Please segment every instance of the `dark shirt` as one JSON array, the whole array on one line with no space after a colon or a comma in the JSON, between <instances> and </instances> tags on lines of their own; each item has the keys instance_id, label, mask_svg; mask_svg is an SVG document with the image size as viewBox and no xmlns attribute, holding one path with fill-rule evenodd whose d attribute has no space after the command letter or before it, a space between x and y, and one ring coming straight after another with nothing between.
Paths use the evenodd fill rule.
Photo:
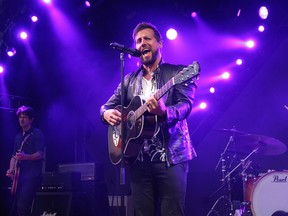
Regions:
<instances>
[{"instance_id":1,"label":"dark shirt","mask_svg":"<svg viewBox=\"0 0 288 216\"><path fill-rule=\"evenodd\" d=\"M44 152L44 136L41 130L36 128L32 128L28 131L23 135L22 132L18 133L15 138L13 155L15 155L17 151L18 152L21 147L23 141L24 141L25 137L29 136L23 144L22 151L27 154L32 154L38 152L36 151ZM22 160L20 163L20 175L24 177L35 177L41 175L42 171L42 164L43 160L39 160Z\"/></svg>"}]
</instances>

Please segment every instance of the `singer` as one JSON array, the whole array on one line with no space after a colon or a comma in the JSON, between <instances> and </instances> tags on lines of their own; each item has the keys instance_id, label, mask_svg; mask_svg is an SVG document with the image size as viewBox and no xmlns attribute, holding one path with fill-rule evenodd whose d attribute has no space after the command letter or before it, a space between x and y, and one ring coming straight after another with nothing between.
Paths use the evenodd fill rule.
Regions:
<instances>
[{"instance_id":1,"label":"singer","mask_svg":"<svg viewBox=\"0 0 288 216\"><path fill-rule=\"evenodd\" d=\"M140 146L139 151L134 161L129 168L131 179L131 188L135 212L136 216L154 216L158 215L165 216L183 216L184 212L188 167L188 162L197 156L190 139L187 122L187 118L192 110L196 86L195 82L183 83L177 83L169 90L159 97L159 91L163 90L163 85L177 75L182 75L178 73L186 67L183 65L175 65L164 62L162 58L162 38L160 33L156 27L150 23L142 22L137 25L133 32L133 38L136 50L139 50L141 54L139 58L142 64L137 70L125 76L124 88L126 93L124 96L126 111L133 107L142 107L146 110L143 115L144 121L136 122L134 124L148 125L145 129L141 130L136 139L129 139L133 137L127 137L126 147L133 144L133 147ZM120 84L114 93L110 98L100 109L100 115L103 122L111 127L116 127L120 125L121 121L121 113L117 106L121 105L121 86ZM128 152L125 157L130 158ZM126 126L124 130L130 130ZM131 136L132 133L127 133Z\"/></svg>"}]
</instances>

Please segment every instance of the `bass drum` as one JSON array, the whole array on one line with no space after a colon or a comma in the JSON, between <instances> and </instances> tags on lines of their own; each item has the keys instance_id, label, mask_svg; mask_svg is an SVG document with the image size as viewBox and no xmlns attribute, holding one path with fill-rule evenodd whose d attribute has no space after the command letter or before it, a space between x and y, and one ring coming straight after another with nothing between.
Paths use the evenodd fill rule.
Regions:
<instances>
[{"instance_id":1,"label":"bass drum","mask_svg":"<svg viewBox=\"0 0 288 216\"><path fill-rule=\"evenodd\" d=\"M270 216L274 213L278 211L283 211L288 212L288 171L270 171L258 179L252 191L251 201L251 205L252 211L254 216Z\"/></svg>"}]
</instances>

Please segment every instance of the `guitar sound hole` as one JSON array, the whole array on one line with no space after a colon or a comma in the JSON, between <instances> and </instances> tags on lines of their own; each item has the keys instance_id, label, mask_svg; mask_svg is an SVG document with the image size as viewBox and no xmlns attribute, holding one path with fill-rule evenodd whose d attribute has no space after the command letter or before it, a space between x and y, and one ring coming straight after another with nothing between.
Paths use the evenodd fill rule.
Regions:
<instances>
[{"instance_id":1,"label":"guitar sound hole","mask_svg":"<svg viewBox=\"0 0 288 216\"><path fill-rule=\"evenodd\" d=\"M127 116L127 126L130 130L134 127L135 123L135 118L134 111L130 111Z\"/></svg>"}]
</instances>

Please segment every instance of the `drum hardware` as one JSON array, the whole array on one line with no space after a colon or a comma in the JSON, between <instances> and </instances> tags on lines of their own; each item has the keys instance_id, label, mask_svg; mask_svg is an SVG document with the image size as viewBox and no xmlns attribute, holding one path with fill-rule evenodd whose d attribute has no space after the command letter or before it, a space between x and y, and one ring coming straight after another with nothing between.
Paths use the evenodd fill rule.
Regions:
<instances>
[{"instance_id":1,"label":"drum hardware","mask_svg":"<svg viewBox=\"0 0 288 216\"><path fill-rule=\"evenodd\" d=\"M230 174L231 173L227 174L227 170L226 159L225 159L227 151L229 147L234 141L234 137L237 132L238 134L238 130L236 130L234 126L233 129L219 129L217 130L232 133L232 135L230 136L225 148L221 154L217 164L216 165L215 169L216 171L220 164L221 164L222 179L220 181L224 183L213 193L209 196L212 196L221 190L224 189L223 195L218 198L208 213L207 216L211 215L213 213L217 215L221 215L216 211L216 206L223 200L225 204L225 210L226 208L225 214L231 216L233 215L233 204L231 200L231 181L235 179L230 179Z\"/></svg>"},{"instance_id":2,"label":"drum hardware","mask_svg":"<svg viewBox=\"0 0 288 216\"><path fill-rule=\"evenodd\" d=\"M241 162L236 165L224 178L230 180L232 174L240 167L242 167L242 171L239 174L243 183L243 186L247 178L247 174L246 171L251 165L252 161L251 160L247 160L254 154L258 152L259 147L255 147L244 159L241 159ZM252 213L250 207L250 202L245 202L245 199L244 202L241 203L241 209L242 215L248 216L252 216ZM244 190L243 193L244 195Z\"/></svg>"},{"instance_id":3,"label":"drum hardware","mask_svg":"<svg viewBox=\"0 0 288 216\"><path fill-rule=\"evenodd\" d=\"M240 135L240 134L244 135L245 134L249 134L243 131L240 131L235 128L235 126L232 126L234 127L230 129L222 128L215 129L216 131L222 133L233 134L234 137L236 134Z\"/></svg>"},{"instance_id":4,"label":"drum hardware","mask_svg":"<svg viewBox=\"0 0 288 216\"><path fill-rule=\"evenodd\" d=\"M259 181L260 176L249 175L245 172L251 165L252 161L248 160L253 154L268 155L279 155L285 153L287 149L286 145L276 139L269 137L261 135L253 134L246 134L234 137L234 143L230 146L234 151L239 153L248 154L235 168L231 170L231 172L226 175L227 178L239 167L242 165L242 173L241 173L243 185L243 200L242 205L243 215L247 216L251 216L256 214L253 214L253 202L251 198L252 194L255 187L255 183ZM262 213L256 215L262 215Z\"/></svg>"},{"instance_id":5,"label":"drum hardware","mask_svg":"<svg viewBox=\"0 0 288 216\"><path fill-rule=\"evenodd\" d=\"M225 177L225 178L229 178L229 176L241 166L242 166L242 170L241 175L244 175L246 171L249 167L251 165L252 161L248 161L245 165L246 160L248 160L248 158L249 158L255 153L258 151L259 147L255 147L257 148L253 149L251 153L247 155L244 159L242 159L240 163L233 168Z\"/></svg>"},{"instance_id":6,"label":"drum hardware","mask_svg":"<svg viewBox=\"0 0 288 216\"><path fill-rule=\"evenodd\" d=\"M252 160L250 160L250 157L255 154L264 155L279 155L285 153L287 149L286 145L276 139L266 136L254 134L249 134L245 132L237 130L234 126L232 129L217 129L217 131L231 134L231 135L227 144L220 156L220 158L215 168L216 171L221 163L222 179L220 180L224 183L217 190L210 195L210 196L214 195L221 190L224 189L223 195L218 198L208 213L207 216L211 215L213 213L217 215L220 214L216 211L216 207L222 199L225 203L225 215L233 215L234 211L232 202L231 197L231 182L235 180L237 175L232 178L231 177L234 172L240 167L242 167L242 171L238 174L241 178L243 185L243 201L241 204L242 216L251 216L253 215L251 207L253 208L253 203L251 204L251 195L252 194L251 190L255 188L255 183L261 177L247 174L247 169L251 167ZM228 172L230 169L235 158L236 158L236 154L243 154L247 155L244 159ZM228 166L226 160L227 156L226 154L228 151L236 153L232 159L232 161ZM287 185L288 183L288 176L287 178Z\"/></svg>"}]
</instances>

